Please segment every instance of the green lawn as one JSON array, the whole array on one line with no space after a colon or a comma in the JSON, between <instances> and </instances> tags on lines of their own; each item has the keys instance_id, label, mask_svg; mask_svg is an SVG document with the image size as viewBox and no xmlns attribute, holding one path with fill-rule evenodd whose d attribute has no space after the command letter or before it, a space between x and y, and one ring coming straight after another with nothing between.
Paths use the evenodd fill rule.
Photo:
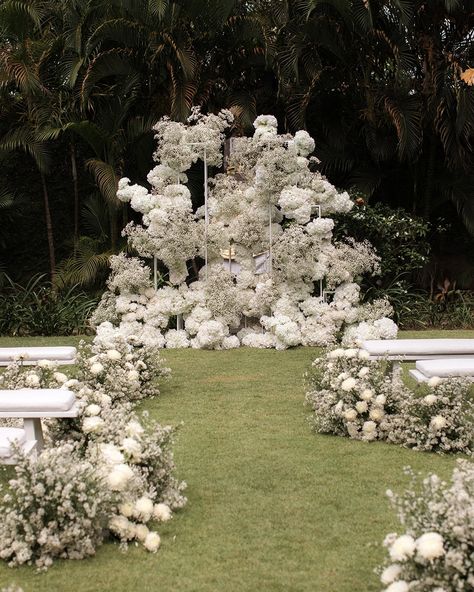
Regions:
<instances>
[{"instance_id":1,"label":"green lawn","mask_svg":"<svg viewBox=\"0 0 474 592\"><path fill-rule=\"evenodd\" d=\"M36 574L33 568L9 569L0 563L0 587L16 581L27 592L145 591L216 592L292 591L297 592L369 592L381 589L373 570L383 555L380 543L385 534L397 526L385 496L386 488L401 489L406 481L401 469L408 464L423 472L434 471L447 477L456 459L411 451L379 443L369 444L313 434L306 420L309 410L304 408L302 374L317 354L317 349L301 348L282 352L244 349L219 352L188 350L164 352L174 374L158 399L143 404L162 423L183 423L175 449L179 475L188 482L188 506L160 530L164 544L158 554L152 555L140 548L131 548L125 555L112 543L101 548L95 558L79 562L58 562L45 574ZM63 338L17 340L2 337L0 347L20 343L76 343L75 339ZM448 336L450 332L425 332L417 336ZM456 332L455 336L474 337L474 332Z\"/></svg>"}]
</instances>

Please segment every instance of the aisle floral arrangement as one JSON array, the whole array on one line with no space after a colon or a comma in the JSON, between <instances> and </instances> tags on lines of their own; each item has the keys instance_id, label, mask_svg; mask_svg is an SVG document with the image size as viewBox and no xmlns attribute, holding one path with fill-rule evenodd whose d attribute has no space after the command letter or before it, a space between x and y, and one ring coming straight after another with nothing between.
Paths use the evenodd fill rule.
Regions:
<instances>
[{"instance_id":1,"label":"aisle floral arrangement","mask_svg":"<svg viewBox=\"0 0 474 592\"><path fill-rule=\"evenodd\" d=\"M380 260L368 242L335 241L333 237L334 221L330 215L349 212L354 205L347 193L341 193L314 169L314 140L303 130L293 136L277 134L277 120L272 116L258 116L253 137L232 138L225 170L208 179L209 197L204 206L195 209L187 185L187 172L198 160L213 168L222 166L225 135L233 120L229 111L204 116L195 108L186 124L164 118L154 127L158 144L154 157L158 163L146 177L151 189L131 183L127 178L120 179L117 197L142 216L141 224L132 222L123 230L130 246L143 258L156 258L167 274L167 284L155 291L149 268L142 260L121 255L111 258L112 271L107 290L93 318L99 335L113 331L157 347L223 349L245 346L283 349L301 344L311 346L332 344L342 337L347 344L358 338L388 338L396 336L397 326L388 318L392 311L386 299L361 306L358 279L365 273L377 273ZM188 278L190 268L194 275L193 281Z\"/></svg>"},{"instance_id":2,"label":"aisle floral arrangement","mask_svg":"<svg viewBox=\"0 0 474 592\"><path fill-rule=\"evenodd\" d=\"M419 450L429 450L437 452L472 452L474 443L474 405L470 396L471 383L463 379L443 381L436 377L431 378L426 385L421 385L414 391L405 386L399 369L394 369L390 362L382 360L370 360L366 351L353 348L328 350L313 362L312 368L306 377L307 387L306 400L314 412L310 419L313 427L317 432L345 436L366 441L383 440Z\"/></svg>"},{"instance_id":3,"label":"aisle floral arrangement","mask_svg":"<svg viewBox=\"0 0 474 592\"><path fill-rule=\"evenodd\" d=\"M157 379L170 375L157 351L146 346L134 347L117 335L113 341L96 339L91 346L82 345L79 352L77 378L70 378L58 370L54 363L45 361L29 367L12 363L0 377L0 387L5 388L67 388L75 393L80 409L79 417L72 419L52 419L47 423L46 446L37 457L20 457L16 472L0 502L0 557L11 565L34 564L39 568L48 568L56 558L80 559L94 554L98 546L109 537L116 537L124 547L131 541L139 542L150 551L157 551L160 545L160 536L152 527L153 523L170 520L173 511L184 506L186 499L182 494L186 484L175 479L172 447L174 430L169 426L163 426L134 410L134 402L144 397L155 396L159 393Z\"/></svg>"},{"instance_id":4,"label":"aisle floral arrangement","mask_svg":"<svg viewBox=\"0 0 474 592\"><path fill-rule=\"evenodd\" d=\"M403 527L403 534L391 533L385 538L384 544L388 552L388 557L379 571L385 592L463 592L474 589L474 464L465 460L459 460L449 484L433 474L422 480L411 471L411 485L403 495L396 495L389 490L387 493Z\"/></svg>"}]
</instances>

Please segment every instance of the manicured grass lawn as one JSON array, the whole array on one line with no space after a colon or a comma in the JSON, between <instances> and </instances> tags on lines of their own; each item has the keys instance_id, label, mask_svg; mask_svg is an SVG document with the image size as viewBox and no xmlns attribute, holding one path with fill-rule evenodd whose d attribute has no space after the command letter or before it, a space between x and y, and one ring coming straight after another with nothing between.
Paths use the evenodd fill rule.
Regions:
<instances>
[{"instance_id":1,"label":"manicured grass lawn","mask_svg":"<svg viewBox=\"0 0 474 592\"><path fill-rule=\"evenodd\" d=\"M136 547L123 554L116 545L105 545L92 560L58 562L45 574L36 574L33 568L9 569L0 563L0 587L16 581L27 592L125 592L136 591L217 592L291 591L298 592L367 592L381 590L373 569L384 555L380 544L385 534L398 526L384 494L388 487L399 491L407 483L401 468L407 465L424 472L434 471L446 478L456 459L411 451L379 443L368 444L312 433L306 420L309 410L303 407L303 373L317 354L317 349L302 348L281 352L244 349L219 352L188 350L164 352L174 375L159 397L142 405L163 423L183 423L175 449L179 475L188 481L189 504L171 522L160 528L162 548L156 556ZM34 338L22 340L2 338L0 347L22 343L75 344L75 338ZM449 332L424 332L420 337L449 336ZM474 337L474 331L453 334L457 337Z\"/></svg>"}]
</instances>

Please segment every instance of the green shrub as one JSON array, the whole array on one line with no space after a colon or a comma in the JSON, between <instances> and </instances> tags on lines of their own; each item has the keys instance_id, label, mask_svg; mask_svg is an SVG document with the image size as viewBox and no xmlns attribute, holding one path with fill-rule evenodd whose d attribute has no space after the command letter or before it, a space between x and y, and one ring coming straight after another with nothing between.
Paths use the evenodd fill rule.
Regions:
<instances>
[{"instance_id":1,"label":"green shrub","mask_svg":"<svg viewBox=\"0 0 474 592\"><path fill-rule=\"evenodd\" d=\"M9 280L7 286L0 292L0 335L67 335L84 333L87 329L87 320L97 304L97 300L80 291L74 286L63 290L54 288L49 282L44 282L44 275L37 275L30 280L26 287Z\"/></svg>"},{"instance_id":2,"label":"green shrub","mask_svg":"<svg viewBox=\"0 0 474 592\"><path fill-rule=\"evenodd\" d=\"M381 259L381 274L376 280L376 288L385 289L396 286L411 285L415 271L421 270L429 260L430 250L430 244L428 240L430 231L430 224L421 217L415 216L400 208L395 209L381 203L377 203L373 206L365 205L363 200L359 198L354 209L347 215L338 217L336 229L338 239L349 235L357 240L367 240L373 245Z\"/></svg>"}]
</instances>

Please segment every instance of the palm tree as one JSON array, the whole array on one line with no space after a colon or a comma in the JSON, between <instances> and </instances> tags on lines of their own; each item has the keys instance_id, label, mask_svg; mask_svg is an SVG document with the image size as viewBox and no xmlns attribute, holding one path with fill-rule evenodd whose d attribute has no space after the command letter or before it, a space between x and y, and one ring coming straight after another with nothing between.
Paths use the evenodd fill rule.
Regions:
<instances>
[{"instance_id":1,"label":"palm tree","mask_svg":"<svg viewBox=\"0 0 474 592\"><path fill-rule=\"evenodd\" d=\"M342 184L365 190L370 196L392 192L394 200L400 199L392 190L394 178L407 198L405 205L412 205L415 212L428 216L447 198L457 205L467 227L474 231L474 209L471 197L474 189L472 173L474 161L472 146L474 118L474 90L459 79L461 72L473 64L474 54L472 47L474 3L470 0L328 0L296 0L289 3L285 19L279 9L275 18L282 24L274 28L276 41L274 47L280 96L285 103L289 127L293 129L307 124L315 134L324 171Z\"/></svg>"},{"instance_id":2,"label":"palm tree","mask_svg":"<svg viewBox=\"0 0 474 592\"><path fill-rule=\"evenodd\" d=\"M27 2L6 0L0 8L0 21L3 26L0 44L0 92L15 100L9 102L10 110L7 116L16 123L0 140L0 150L6 151L19 149L31 156L39 172L42 187L51 279L54 279L56 260L50 202L47 181L47 176L50 166L50 154L47 146L38 136L38 131L47 113L46 106L50 92L43 80L43 71L50 57L52 45L43 29L44 21L43 3L38 1Z\"/></svg>"}]
</instances>

